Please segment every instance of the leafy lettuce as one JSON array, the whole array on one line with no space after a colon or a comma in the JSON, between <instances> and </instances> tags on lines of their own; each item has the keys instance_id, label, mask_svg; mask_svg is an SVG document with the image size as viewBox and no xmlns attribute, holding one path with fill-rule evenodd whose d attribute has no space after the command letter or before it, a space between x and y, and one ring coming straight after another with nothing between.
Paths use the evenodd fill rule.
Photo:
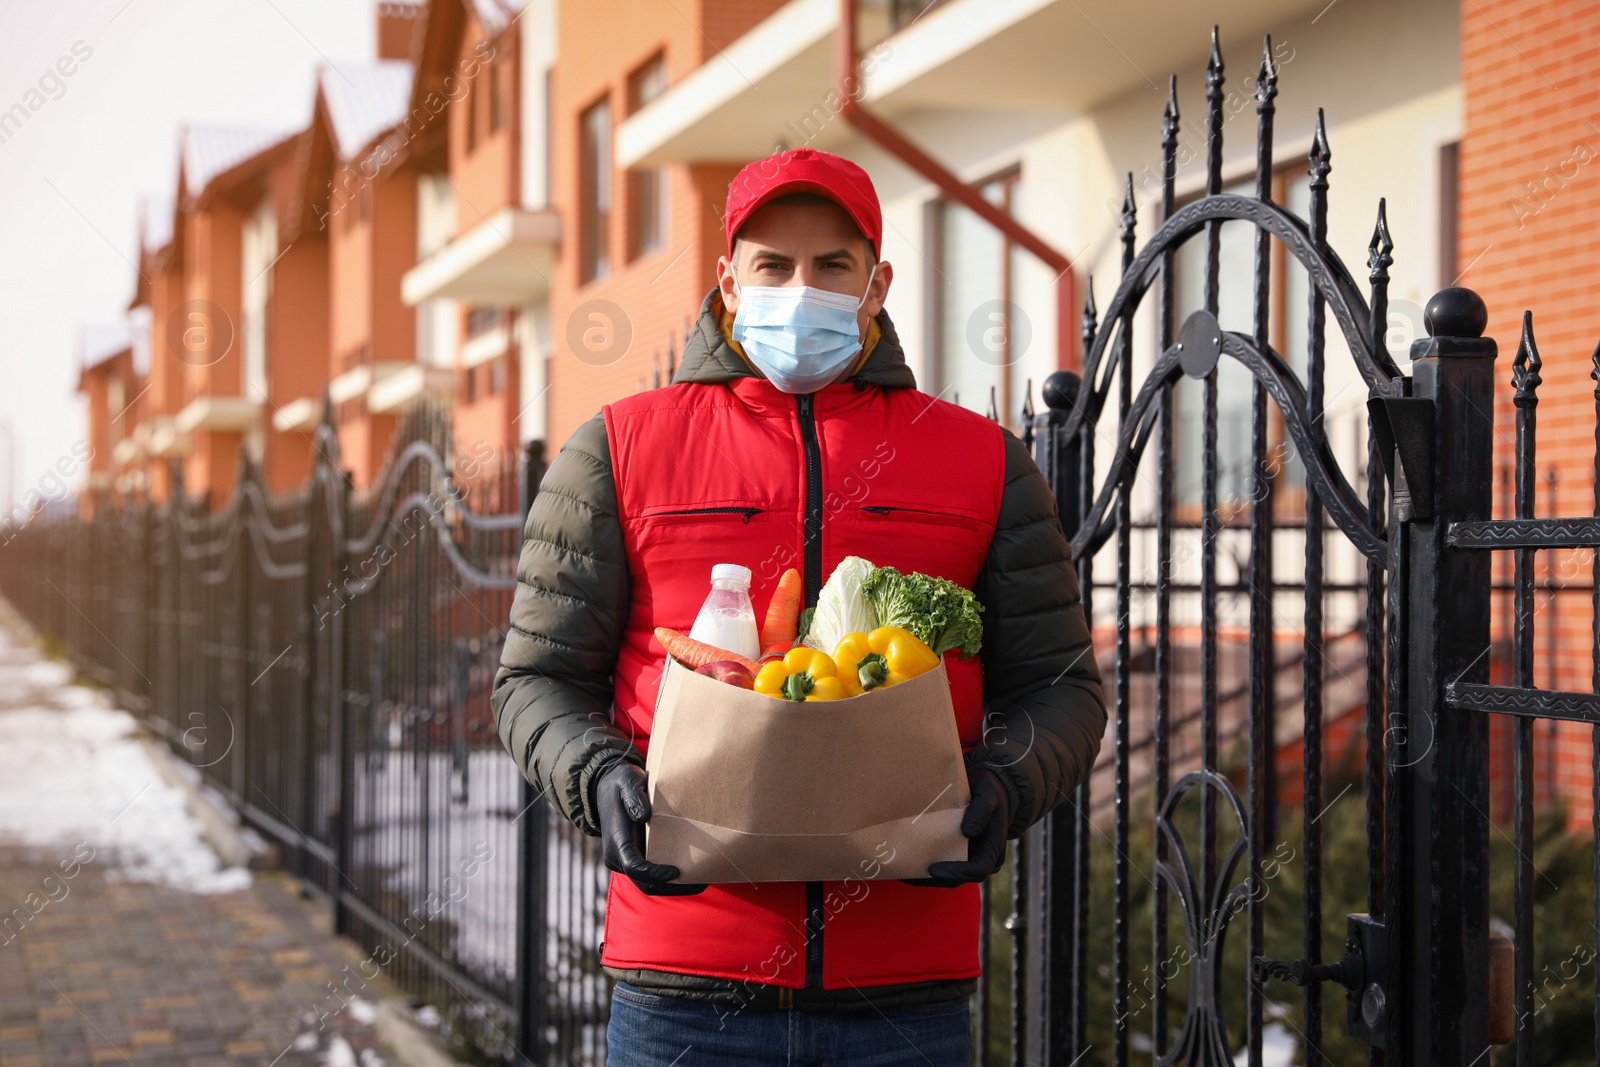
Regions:
<instances>
[{"instance_id":1,"label":"leafy lettuce","mask_svg":"<svg viewBox=\"0 0 1600 1067\"><path fill-rule=\"evenodd\" d=\"M861 588L876 613L878 625L898 626L911 632L941 656L950 649L958 649L963 660L980 652L982 638L982 606L971 592L949 580L918 573L905 574L892 567L876 568L861 581Z\"/></svg>"}]
</instances>

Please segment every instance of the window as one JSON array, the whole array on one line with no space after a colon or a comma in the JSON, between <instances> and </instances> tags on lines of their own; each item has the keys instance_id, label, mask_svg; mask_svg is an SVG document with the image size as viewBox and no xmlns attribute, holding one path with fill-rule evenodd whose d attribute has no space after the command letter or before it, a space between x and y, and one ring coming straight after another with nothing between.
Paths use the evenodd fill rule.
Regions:
<instances>
[{"instance_id":1,"label":"window","mask_svg":"<svg viewBox=\"0 0 1600 1067\"><path fill-rule=\"evenodd\" d=\"M665 167L633 169L628 176L631 220L630 231L630 258L637 257L658 249L665 244L667 176ZM636 111L664 93L668 85L664 56L659 54L630 74L629 80L629 111Z\"/></svg>"},{"instance_id":2,"label":"window","mask_svg":"<svg viewBox=\"0 0 1600 1067\"><path fill-rule=\"evenodd\" d=\"M505 390L506 362L505 357L498 357L487 365L488 381L488 394L493 395L499 395Z\"/></svg>"},{"instance_id":3,"label":"window","mask_svg":"<svg viewBox=\"0 0 1600 1067\"><path fill-rule=\"evenodd\" d=\"M475 306L467 309L465 330L467 338L473 338L489 331L500 325L502 317L501 308L490 306Z\"/></svg>"},{"instance_id":4,"label":"window","mask_svg":"<svg viewBox=\"0 0 1600 1067\"><path fill-rule=\"evenodd\" d=\"M934 370L939 396L973 410L988 412L992 394L997 411L1007 418L1015 418L1025 386L1022 358L1031 342L1031 330L1015 313L1014 278L1022 250L994 227L960 204L942 200L931 203L927 223L940 283L932 288L929 327L937 353ZM1021 171L1013 169L976 185L982 196L1011 214Z\"/></svg>"},{"instance_id":5,"label":"window","mask_svg":"<svg viewBox=\"0 0 1600 1067\"><path fill-rule=\"evenodd\" d=\"M469 83L466 95L466 129L465 134L466 150L469 154L476 149L478 135L478 115L479 107L478 100L479 92L476 83Z\"/></svg>"},{"instance_id":6,"label":"window","mask_svg":"<svg viewBox=\"0 0 1600 1067\"><path fill-rule=\"evenodd\" d=\"M580 279L585 282L609 275L608 241L611 204L611 117L609 100L602 100L583 112L580 117L581 150L580 155Z\"/></svg>"},{"instance_id":7,"label":"window","mask_svg":"<svg viewBox=\"0 0 1600 1067\"><path fill-rule=\"evenodd\" d=\"M492 133L501 129L505 120L505 107L509 78L506 61L498 58L490 64L490 97L488 111L489 131Z\"/></svg>"},{"instance_id":8,"label":"window","mask_svg":"<svg viewBox=\"0 0 1600 1067\"><path fill-rule=\"evenodd\" d=\"M473 403L477 398L477 366L464 369L464 385L463 389L464 401L469 404Z\"/></svg>"}]
</instances>

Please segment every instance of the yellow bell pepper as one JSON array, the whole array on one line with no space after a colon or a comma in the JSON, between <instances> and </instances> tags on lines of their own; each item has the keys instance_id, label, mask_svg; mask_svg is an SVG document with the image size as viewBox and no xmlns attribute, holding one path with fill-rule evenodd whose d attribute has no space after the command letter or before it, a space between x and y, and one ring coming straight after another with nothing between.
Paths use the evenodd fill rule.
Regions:
<instances>
[{"instance_id":1,"label":"yellow bell pepper","mask_svg":"<svg viewBox=\"0 0 1600 1067\"><path fill-rule=\"evenodd\" d=\"M792 649L781 658L765 661L757 674L754 686L756 692L782 699L801 701L841 699L847 695L832 658L825 653L808 647L800 646Z\"/></svg>"},{"instance_id":2,"label":"yellow bell pepper","mask_svg":"<svg viewBox=\"0 0 1600 1067\"><path fill-rule=\"evenodd\" d=\"M848 693L853 696L883 686L894 685L936 668L941 660L927 645L910 632L900 627L882 626L867 634L857 632L846 635L835 648L834 658L837 671Z\"/></svg>"}]
</instances>

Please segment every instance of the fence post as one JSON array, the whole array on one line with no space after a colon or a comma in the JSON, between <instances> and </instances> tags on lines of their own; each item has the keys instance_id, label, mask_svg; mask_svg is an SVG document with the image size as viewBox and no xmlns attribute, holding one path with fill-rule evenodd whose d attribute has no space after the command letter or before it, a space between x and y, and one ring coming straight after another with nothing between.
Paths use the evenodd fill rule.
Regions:
<instances>
[{"instance_id":1,"label":"fence post","mask_svg":"<svg viewBox=\"0 0 1600 1067\"><path fill-rule=\"evenodd\" d=\"M1029 1017L1038 1020L1039 1044L1044 1053L1039 1063L1066 1065L1082 1052L1086 1037L1077 1031L1078 1001L1086 977L1077 973L1080 894L1088 893L1087 871L1078 870L1079 836L1087 824L1086 790L1081 785L1030 832L1039 834L1039 847L1029 850L1036 859L1034 881L1039 914L1030 931L1035 969L1027 988L1012 993L1031 997ZM1062 430L1079 398L1082 380L1074 372L1062 370L1047 376L1041 392L1047 408L1035 427L1034 456L1054 495L1061 525L1069 541L1078 531L1080 510L1081 454L1076 433L1069 439Z\"/></svg>"},{"instance_id":2,"label":"fence post","mask_svg":"<svg viewBox=\"0 0 1600 1067\"><path fill-rule=\"evenodd\" d=\"M545 979L546 941L546 859L548 852L549 807L536 803L541 799L531 782L524 777L521 794L517 868L517 975L518 1045L525 1065L537 1065L545 1045L544 1037L547 1014ZM545 448L542 440L529 440L523 447L520 510L525 527L545 469ZM520 560L520 537L512 556Z\"/></svg>"},{"instance_id":3,"label":"fence post","mask_svg":"<svg viewBox=\"0 0 1600 1067\"><path fill-rule=\"evenodd\" d=\"M351 936L350 910L347 905L345 881L350 878L354 811L354 766L344 687L353 658L347 609L341 603L341 610L335 611L329 624L333 629L329 639L329 764L338 776L330 791L338 798L337 809L330 823L334 838L336 864L326 887L332 901L335 933ZM334 465L328 471L329 498L328 518L330 574L347 596L348 590L341 575L346 571L346 548L353 490L350 472Z\"/></svg>"},{"instance_id":4,"label":"fence post","mask_svg":"<svg viewBox=\"0 0 1600 1067\"><path fill-rule=\"evenodd\" d=\"M1399 563L1407 642L1403 699L1391 707L1384 752L1401 810L1388 813L1393 845L1384 854L1404 866L1394 871L1395 909L1388 910L1390 979L1379 997L1390 1057L1416 1067L1475 1063L1488 1046L1488 718L1455 712L1445 705L1446 686L1453 680L1488 681L1491 562L1488 550L1449 548L1444 541L1450 523L1491 518L1495 341L1483 336L1488 314L1476 292L1447 287L1430 300L1424 317L1430 337L1413 342L1412 400L1374 401L1375 429L1389 469L1391 486L1390 537L1405 539Z\"/></svg>"}]
</instances>

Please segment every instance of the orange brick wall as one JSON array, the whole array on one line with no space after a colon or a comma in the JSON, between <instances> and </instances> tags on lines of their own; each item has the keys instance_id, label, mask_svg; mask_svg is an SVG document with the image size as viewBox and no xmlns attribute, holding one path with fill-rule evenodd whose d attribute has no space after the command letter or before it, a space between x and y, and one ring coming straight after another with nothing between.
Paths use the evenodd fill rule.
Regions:
<instances>
[{"instance_id":1,"label":"orange brick wall","mask_svg":"<svg viewBox=\"0 0 1600 1067\"><path fill-rule=\"evenodd\" d=\"M1464 0L1461 11L1465 130L1461 148L1459 254L1462 283L1483 295L1490 312L1489 333L1499 341L1496 423L1496 515L1513 514L1509 480L1515 422L1510 376L1524 309L1532 310L1543 366L1538 412L1539 514L1588 515L1594 511L1595 407L1590 357L1600 336L1600 312L1589 282L1600 262L1600 7L1577 0ZM1587 588L1538 598L1536 685L1588 691L1592 683L1590 612ZM1538 723L1535 728L1536 803L1556 792L1570 799L1574 824L1588 826L1592 731L1582 726ZM1592 571L1589 553L1542 553L1535 569L1540 583L1587 587ZM1495 723L1492 749L1497 777L1504 780L1510 769L1508 725ZM1495 606L1495 632L1502 637L1510 623L1510 605L1503 595ZM1496 581L1510 581L1510 554L1501 554ZM1556 475L1553 506L1546 471Z\"/></svg>"},{"instance_id":2,"label":"orange brick wall","mask_svg":"<svg viewBox=\"0 0 1600 1067\"><path fill-rule=\"evenodd\" d=\"M473 15L467 21L452 72L467 84L467 92L446 109L450 180L455 189L455 213L457 234L471 231L498 210L517 201L517 135L520 119L516 81L518 35L514 27L492 42L485 41L482 23ZM493 91L495 67L500 67L502 121L499 129L490 133L490 99ZM477 121L477 139L470 152L467 147L469 117Z\"/></svg>"},{"instance_id":3,"label":"orange brick wall","mask_svg":"<svg viewBox=\"0 0 1600 1067\"><path fill-rule=\"evenodd\" d=\"M282 492L298 487L311 475L311 439L309 431L293 430L282 433L271 426L272 416L277 409L302 397L320 398L329 379L328 273L328 241L322 232L306 233L278 259L272 270L273 288L268 314L267 372L269 396L263 416L266 438L263 460L264 480L273 491Z\"/></svg>"},{"instance_id":4,"label":"orange brick wall","mask_svg":"<svg viewBox=\"0 0 1600 1067\"><path fill-rule=\"evenodd\" d=\"M668 203L665 242L661 248L629 261L627 237L631 225L625 171L614 170L612 213L608 247L611 275L584 285L578 279L580 113L605 96L611 101L613 131L628 116L628 75L658 53L664 55L669 83L673 85L782 5L778 0L707 0L692 5L660 0L598 0L584 6L582 18L560 18L556 69L553 77L552 202L561 209L564 239L550 298L549 441L556 448L602 405L651 383L653 359L664 366L669 345L681 346L682 333L714 282L714 264L722 250L721 213L728 182L744 159L717 165L667 167ZM586 330L631 332L631 345L616 362L586 361L572 345Z\"/></svg>"}]
</instances>

